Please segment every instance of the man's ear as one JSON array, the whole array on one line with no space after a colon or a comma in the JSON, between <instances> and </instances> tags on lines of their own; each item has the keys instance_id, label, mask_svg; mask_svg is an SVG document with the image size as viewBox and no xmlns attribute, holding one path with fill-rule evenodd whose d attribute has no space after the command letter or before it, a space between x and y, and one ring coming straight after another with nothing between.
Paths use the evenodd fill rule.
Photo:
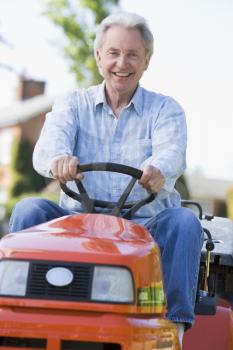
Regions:
<instances>
[{"instance_id":1,"label":"man's ear","mask_svg":"<svg viewBox=\"0 0 233 350\"><path fill-rule=\"evenodd\" d=\"M99 49L96 51L96 61L99 68L101 68L101 53Z\"/></svg>"},{"instance_id":2,"label":"man's ear","mask_svg":"<svg viewBox=\"0 0 233 350\"><path fill-rule=\"evenodd\" d=\"M96 62L98 69L99 72L101 76L103 76L102 71L101 56L101 51L98 49L96 52L95 56Z\"/></svg>"},{"instance_id":3,"label":"man's ear","mask_svg":"<svg viewBox=\"0 0 233 350\"><path fill-rule=\"evenodd\" d=\"M148 54L147 53L145 62L145 66L144 70L146 71L149 65L150 60L151 56Z\"/></svg>"}]
</instances>

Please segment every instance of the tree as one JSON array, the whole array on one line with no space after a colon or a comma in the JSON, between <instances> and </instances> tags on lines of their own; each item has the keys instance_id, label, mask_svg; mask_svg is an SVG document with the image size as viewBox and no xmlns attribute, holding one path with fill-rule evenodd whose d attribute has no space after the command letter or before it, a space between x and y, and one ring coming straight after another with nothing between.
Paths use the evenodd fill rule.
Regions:
<instances>
[{"instance_id":1,"label":"tree","mask_svg":"<svg viewBox=\"0 0 233 350\"><path fill-rule=\"evenodd\" d=\"M11 168L13 176L13 183L10 189L10 197L16 197L24 193L35 191L40 191L45 185L45 179L34 171L32 164L32 157L33 147L31 143L27 140L23 138L17 139L19 138L15 137L12 149Z\"/></svg>"},{"instance_id":2,"label":"tree","mask_svg":"<svg viewBox=\"0 0 233 350\"><path fill-rule=\"evenodd\" d=\"M95 35L95 28L107 15L117 7L119 0L47 0L46 15L63 31L65 42L63 47L65 56L69 59L70 65L70 69L74 74L79 85L87 86L99 83L101 80L95 61L93 53L93 42Z\"/></svg>"}]
</instances>

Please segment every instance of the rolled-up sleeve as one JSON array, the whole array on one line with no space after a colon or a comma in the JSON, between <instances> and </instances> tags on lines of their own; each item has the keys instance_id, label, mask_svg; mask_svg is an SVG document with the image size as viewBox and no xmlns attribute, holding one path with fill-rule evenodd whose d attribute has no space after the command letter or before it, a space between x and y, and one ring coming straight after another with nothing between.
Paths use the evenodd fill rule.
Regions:
<instances>
[{"instance_id":1,"label":"rolled-up sleeve","mask_svg":"<svg viewBox=\"0 0 233 350\"><path fill-rule=\"evenodd\" d=\"M162 106L154 124L152 132L152 156L145 160L142 165L142 169L146 165L152 165L160 169L160 170L165 177L165 183L159 194L159 197L164 197L173 191L176 180L184 171L186 167L186 158L187 136L187 130L185 114L181 106L176 101L169 97Z\"/></svg>"},{"instance_id":2,"label":"rolled-up sleeve","mask_svg":"<svg viewBox=\"0 0 233 350\"><path fill-rule=\"evenodd\" d=\"M35 170L44 177L51 177L50 170L52 161L63 155L72 155L75 145L78 132L78 113L76 99L76 93L72 92L58 98L55 102L51 111L46 115L46 119L39 138L35 146L33 154L33 165Z\"/></svg>"}]
</instances>

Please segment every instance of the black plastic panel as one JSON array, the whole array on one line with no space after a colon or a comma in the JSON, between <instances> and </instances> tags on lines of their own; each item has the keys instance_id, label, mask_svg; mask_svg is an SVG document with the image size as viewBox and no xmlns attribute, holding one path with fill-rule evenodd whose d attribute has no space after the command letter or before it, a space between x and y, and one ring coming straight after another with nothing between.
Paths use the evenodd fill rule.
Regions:
<instances>
[{"instance_id":1,"label":"black plastic panel","mask_svg":"<svg viewBox=\"0 0 233 350\"><path fill-rule=\"evenodd\" d=\"M66 263L58 262L60 263L50 262L31 262L30 267L28 282L27 293L26 297L32 298L49 299L67 300L80 301L86 301L90 300L91 287L93 271L93 266L88 264ZM57 287L52 285L47 282L46 277L47 272L54 267L63 267L69 269L73 273L74 277L73 281L69 285L65 286L61 286Z\"/></svg>"}]
</instances>

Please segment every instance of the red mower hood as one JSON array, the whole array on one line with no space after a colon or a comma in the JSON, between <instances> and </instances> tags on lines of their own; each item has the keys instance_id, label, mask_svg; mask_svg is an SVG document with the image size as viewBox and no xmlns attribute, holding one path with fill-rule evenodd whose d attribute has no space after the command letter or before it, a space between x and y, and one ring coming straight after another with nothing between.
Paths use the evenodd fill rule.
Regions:
<instances>
[{"instance_id":1,"label":"red mower hood","mask_svg":"<svg viewBox=\"0 0 233 350\"><path fill-rule=\"evenodd\" d=\"M96 254L107 255L139 255L145 253L151 246L154 242L147 230L142 226L128 220L112 216L101 214L79 214L63 217L34 227L17 233L7 235L1 240L0 249L0 254L2 251L2 256L14 258L22 257L28 258L28 254L34 253L34 258L38 258L38 254L46 254L48 259L55 259L54 254L69 253L69 259L73 260L72 255L77 259L77 254L84 255ZM64 261L68 258L64 256Z\"/></svg>"}]
</instances>

